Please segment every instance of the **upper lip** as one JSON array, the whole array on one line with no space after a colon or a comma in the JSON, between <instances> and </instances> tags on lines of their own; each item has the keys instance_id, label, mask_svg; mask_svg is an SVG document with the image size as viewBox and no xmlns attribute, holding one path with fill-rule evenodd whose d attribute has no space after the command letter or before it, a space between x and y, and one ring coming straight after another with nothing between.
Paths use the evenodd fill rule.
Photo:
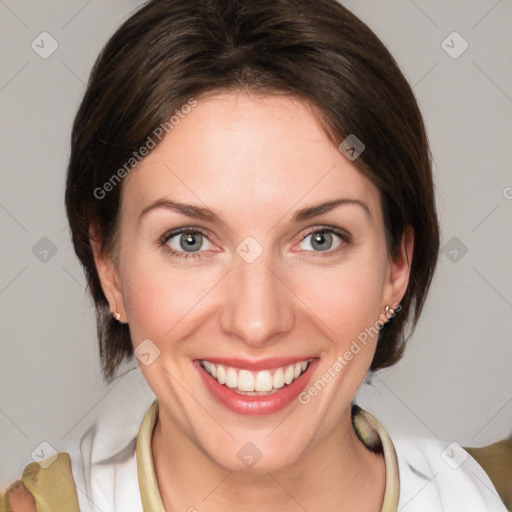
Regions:
<instances>
[{"instance_id":1,"label":"upper lip","mask_svg":"<svg viewBox=\"0 0 512 512\"><path fill-rule=\"evenodd\" d=\"M257 360L253 359L227 358L217 357L205 357L198 360L205 360L215 364L219 364L235 368L255 371L269 369L277 368L317 358L317 356L298 356L296 357L277 357L261 359Z\"/></svg>"}]
</instances>

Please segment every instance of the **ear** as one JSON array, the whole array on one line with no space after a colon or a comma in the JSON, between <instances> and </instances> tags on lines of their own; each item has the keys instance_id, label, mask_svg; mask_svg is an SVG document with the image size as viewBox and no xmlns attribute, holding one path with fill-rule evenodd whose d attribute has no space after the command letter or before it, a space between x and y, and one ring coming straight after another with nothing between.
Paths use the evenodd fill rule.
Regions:
<instances>
[{"instance_id":1,"label":"ear","mask_svg":"<svg viewBox=\"0 0 512 512\"><path fill-rule=\"evenodd\" d=\"M414 231L411 226L407 226L404 231L398 253L394 258L390 257L389 261L390 265L389 272L385 285L384 296L384 308L387 304L394 309L398 303L399 304L406 292L410 277L414 245Z\"/></svg>"},{"instance_id":2,"label":"ear","mask_svg":"<svg viewBox=\"0 0 512 512\"><path fill-rule=\"evenodd\" d=\"M117 321L126 323L126 314L118 270L113 255L102 250L101 245L101 240L95 227L91 226L89 230L89 238L93 253L95 264L102 288L104 294L108 301L110 310L114 316L117 312L120 316Z\"/></svg>"}]
</instances>

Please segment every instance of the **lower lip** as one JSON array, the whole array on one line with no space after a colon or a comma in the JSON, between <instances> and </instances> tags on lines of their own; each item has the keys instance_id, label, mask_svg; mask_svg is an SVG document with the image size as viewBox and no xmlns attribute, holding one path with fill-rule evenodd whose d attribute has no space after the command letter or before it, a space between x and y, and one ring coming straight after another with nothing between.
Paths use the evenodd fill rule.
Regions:
<instances>
[{"instance_id":1,"label":"lower lip","mask_svg":"<svg viewBox=\"0 0 512 512\"><path fill-rule=\"evenodd\" d=\"M273 414L283 409L296 399L306 386L314 370L318 363L318 359L314 359L309 364L305 372L302 374L290 384L283 387L271 394L262 396L251 396L241 395L221 384L208 373L197 359L194 363L197 368L206 387L213 397L213 398L233 412L244 415L268 415Z\"/></svg>"}]
</instances>

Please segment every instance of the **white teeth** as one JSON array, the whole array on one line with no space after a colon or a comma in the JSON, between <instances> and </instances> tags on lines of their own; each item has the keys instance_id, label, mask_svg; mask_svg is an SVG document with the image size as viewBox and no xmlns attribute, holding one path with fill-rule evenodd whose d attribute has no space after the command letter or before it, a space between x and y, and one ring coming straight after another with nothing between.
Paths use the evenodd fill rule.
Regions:
<instances>
[{"instance_id":1,"label":"white teeth","mask_svg":"<svg viewBox=\"0 0 512 512\"><path fill-rule=\"evenodd\" d=\"M286 384L290 384L293 380L294 376L294 365L291 365L287 367L284 374L284 379Z\"/></svg>"},{"instance_id":2,"label":"white teeth","mask_svg":"<svg viewBox=\"0 0 512 512\"><path fill-rule=\"evenodd\" d=\"M266 371L259 371L256 377L255 388L254 386L255 391L271 391L273 386L273 380L272 376L270 372L265 370Z\"/></svg>"},{"instance_id":3,"label":"white teeth","mask_svg":"<svg viewBox=\"0 0 512 512\"><path fill-rule=\"evenodd\" d=\"M234 368L216 364L202 359L201 363L205 370L222 385L226 385L228 388L235 389L243 393L268 393L290 384L302 374L307 369L309 361L305 361L278 368L274 370L264 370L257 372L253 372L243 369L238 370Z\"/></svg>"},{"instance_id":4,"label":"white teeth","mask_svg":"<svg viewBox=\"0 0 512 512\"><path fill-rule=\"evenodd\" d=\"M226 380L226 372L223 366L221 365L217 365L217 379L220 384L225 384Z\"/></svg>"},{"instance_id":5,"label":"white teeth","mask_svg":"<svg viewBox=\"0 0 512 512\"><path fill-rule=\"evenodd\" d=\"M273 387L278 389L279 388L283 387L285 383L284 378L284 373L281 367L274 373L273 380Z\"/></svg>"},{"instance_id":6,"label":"white teeth","mask_svg":"<svg viewBox=\"0 0 512 512\"><path fill-rule=\"evenodd\" d=\"M238 384L238 376L236 371L232 368L228 368L226 374L226 386L232 388L236 388ZM214 366L216 365L211 365Z\"/></svg>"},{"instance_id":7,"label":"white teeth","mask_svg":"<svg viewBox=\"0 0 512 512\"><path fill-rule=\"evenodd\" d=\"M237 386L240 391L254 391L254 378L251 372L246 370L240 370L238 377L238 386Z\"/></svg>"}]
</instances>

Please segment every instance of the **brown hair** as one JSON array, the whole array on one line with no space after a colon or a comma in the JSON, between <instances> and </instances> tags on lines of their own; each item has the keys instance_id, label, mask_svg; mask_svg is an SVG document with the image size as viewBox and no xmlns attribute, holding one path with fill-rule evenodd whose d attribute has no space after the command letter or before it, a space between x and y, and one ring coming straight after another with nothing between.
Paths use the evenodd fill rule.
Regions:
<instances>
[{"instance_id":1,"label":"brown hair","mask_svg":"<svg viewBox=\"0 0 512 512\"><path fill-rule=\"evenodd\" d=\"M371 367L372 371L390 366L401 358L405 345L405 328L409 319L412 332L423 306L438 256L439 230L435 206L430 153L423 121L412 90L393 58L379 39L363 22L334 0L152 0L130 17L109 40L94 65L85 94L74 122L66 188L66 205L75 251L83 266L96 308L100 355L104 377L110 383L120 363L134 354L128 326L113 320L96 271L89 236L89 226L94 225L99 232L103 251L114 250L122 185L104 188L123 167L158 127L166 124L174 113L192 97L197 98L204 93L229 89L243 89L267 94L282 93L301 97L321 113L326 135L338 146L349 134L355 134L367 147L353 163L380 189L390 255L396 255L406 225L413 227L415 238L410 280L398 314L381 328L376 352Z\"/></svg>"}]
</instances>

